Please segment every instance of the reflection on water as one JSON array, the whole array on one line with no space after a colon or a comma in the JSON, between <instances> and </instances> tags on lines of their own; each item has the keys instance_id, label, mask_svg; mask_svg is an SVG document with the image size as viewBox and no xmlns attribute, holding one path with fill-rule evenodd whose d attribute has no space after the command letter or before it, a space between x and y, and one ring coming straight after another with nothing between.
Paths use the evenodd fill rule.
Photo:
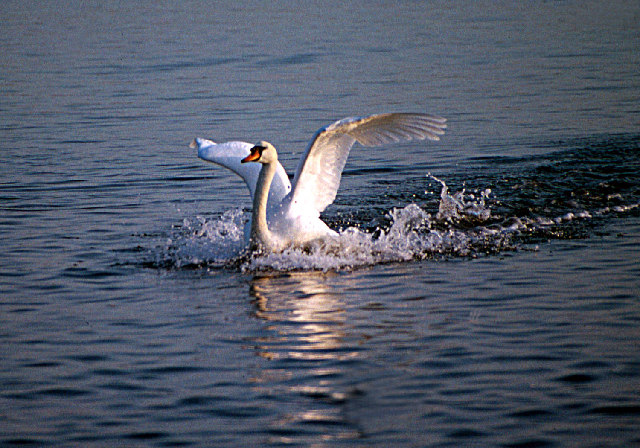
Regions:
<instances>
[{"instance_id":1,"label":"reflection on water","mask_svg":"<svg viewBox=\"0 0 640 448\"><path fill-rule=\"evenodd\" d=\"M287 412L275 421L269 431L274 438L273 442L292 443L292 437L310 436L309 427L314 435L322 434L323 441L360 437L359 431L345 418L342 407L355 391L347 391L336 381L343 377L345 365L358 357L359 351L349 345L347 332L346 311L341 298L333 287L326 285L326 274L310 273L294 273L289 275L271 276L257 276L252 280L250 293L254 300L256 317L269 323L266 328L273 335L254 341L254 348L259 356L271 361L270 368L262 370L255 381L264 393L276 396L281 392L306 397L305 406ZM304 375L299 374L304 368Z\"/></svg>"},{"instance_id":2,"label":"reflection on water","mask_svg":"<svg viewBox=\"0 0 640 448\"><path fill-rule=\"evenodd\" d=\"M266 354L270 358L288 357L305 360L334 359L344 359L345 354L337 355L335 351L340 348L342 334L341 330L344 324L344 311L339 300L324 283L319 275L301 273L286 277L257 277L251 285L251 295L255 298L256 316L267 321L283 324L278 326L273 325L269 328L276 331L288 344L280 348L275 352Z\"/></svg>"}]
</instances>

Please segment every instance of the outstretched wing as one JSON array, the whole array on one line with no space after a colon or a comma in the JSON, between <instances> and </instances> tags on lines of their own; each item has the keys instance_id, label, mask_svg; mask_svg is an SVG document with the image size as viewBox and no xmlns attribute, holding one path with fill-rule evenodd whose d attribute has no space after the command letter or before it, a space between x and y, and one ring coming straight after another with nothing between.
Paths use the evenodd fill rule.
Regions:
<instances>
[{"instance_id":1,"label":"outstretched wing","mask_svg":"<svg viewBox=\"0 0 640 448\"><path fill-rule=\"evenodd\" d=\"M309 214L317 215L334 201L340 184L341 175L351 148L355 142L368 146L376 146L391 143L428 139L437 141L444 132L446 119L432 115L408 113L391 113L359 117L349 117L322 128L316 132L299 164L294 180L290 198L289 213L295 216Z\"/></svg>"},{"instance_id":2,"label":"outstretched wing","mask_svg":"<svg viewBox=\"0 0 640 448\"><path fill-rule=\"evenodd\" d=\"M191 143L190 147L198 149L198 156L202 159L222 166L232 171L238 175L243 179L250 191L252 201L253 199L261 165L256 163L250 163L242 164L241 160L247 156L254 145L245 142L235 141L217 144L210 140L201 138L197 138ZM270 189L267 208L270 212L274 212L281 205L282 201L291 190L291 185L288 177L283 167L278 163L277 170Z\"/></svg>"}]
</instances>

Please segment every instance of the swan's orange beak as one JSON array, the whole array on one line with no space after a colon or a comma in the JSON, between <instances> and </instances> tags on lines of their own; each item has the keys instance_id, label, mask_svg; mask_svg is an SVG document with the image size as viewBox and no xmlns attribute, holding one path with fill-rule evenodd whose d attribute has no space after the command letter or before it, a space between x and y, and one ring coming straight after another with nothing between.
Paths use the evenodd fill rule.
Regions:
<instances>
[{"instance_id":1,"label":"swan's orange beak","mask_svg":"<svg viewBox=\"0 0 640 448\"><path fill-rule=\"evenodd\" d=\"M241 160L241 163L254 162L261 158L261 148L257 146L256 146L251 149L251 150L250 154L246 157Z\"/></svg>"}]
</instances>

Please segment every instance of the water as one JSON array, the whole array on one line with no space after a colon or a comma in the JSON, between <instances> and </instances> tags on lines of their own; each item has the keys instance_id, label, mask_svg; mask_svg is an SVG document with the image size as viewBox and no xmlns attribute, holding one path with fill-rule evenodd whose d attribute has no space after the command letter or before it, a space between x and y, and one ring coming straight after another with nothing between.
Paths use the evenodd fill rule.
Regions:
<instances>
[{"instance_id":1,"label":"water","mask_svg":"<svg viewBox=\"0 0 640 448\"><path fill-rule=\"evenodd\" d=\"M492 2L369 2L363 5L329 4L118 3L3 2L1 11L0 150L0 445L7 446L551 446L640 446L639 262L640 214L639 8L637 2L539 2L519 6ZM244 186L228 172L199 160L187 144L197 135L218 140L268 140L278 146L283 164L291 173L308 138L319 127L346 116L390 111L421 111L447 116L450 128L441 141L351 152L337 200L323 216L343 236L331 246L254 259L242 257L241 226L250 206Z\"/></svg>"}]
</instances>

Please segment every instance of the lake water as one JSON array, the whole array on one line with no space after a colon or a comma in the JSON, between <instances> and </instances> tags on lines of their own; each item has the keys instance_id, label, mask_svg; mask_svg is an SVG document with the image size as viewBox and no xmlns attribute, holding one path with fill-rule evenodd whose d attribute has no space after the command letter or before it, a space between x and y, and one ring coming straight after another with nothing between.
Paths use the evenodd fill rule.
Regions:
<instances>
[{"instance_id":1,"label":"lake water","mask_svg":"<svg viewBox=\"0 0 640 448\"><path fill-rule=\"evenodd\" d=\"M487 2L243 3L231 2L6 2L0 6L0 237L0 446L112 446L481 447L630 447L640 443L640 2ZM251 207L245 187L232 173L200 160L188 144L196 135L216 140L272 141L289 173L315 130L342 117L392 111L426 112L447 117L449 127L443 140L352 151L336 202L322 216L342 234L339 246L242 259L242 227Z\"/></svg>"}]
</instances>

